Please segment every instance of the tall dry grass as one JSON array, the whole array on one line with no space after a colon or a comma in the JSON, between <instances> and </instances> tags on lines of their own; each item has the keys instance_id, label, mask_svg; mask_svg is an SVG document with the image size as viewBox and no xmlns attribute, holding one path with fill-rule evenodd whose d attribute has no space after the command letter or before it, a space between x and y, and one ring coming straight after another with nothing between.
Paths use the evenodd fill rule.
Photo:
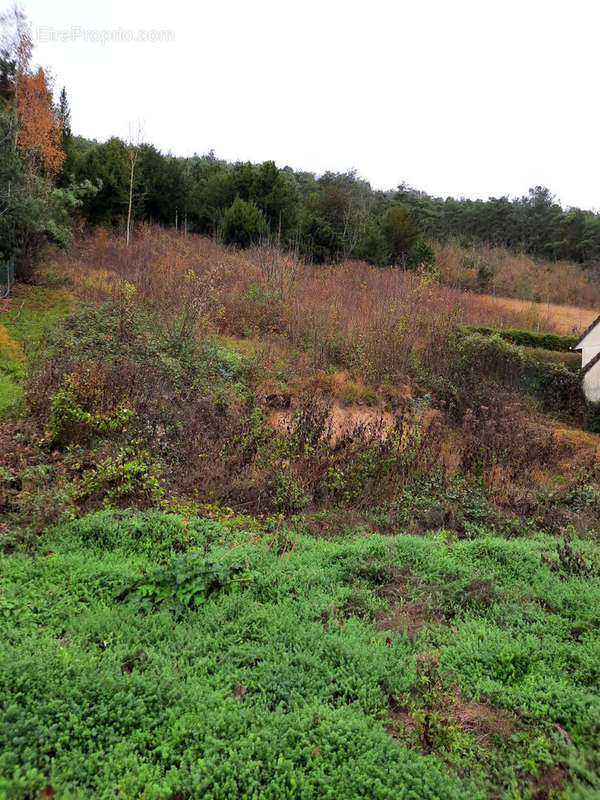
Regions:
<instances>
[{"instance_id":1,"label":"tall dry grass","mask_svg":"<svg viewBox=\"0 0 600 800\"><path fill-rule=\"evenodd\" d=\"M600 307L600 286L593 273L587 273L578 265L568 262L552 262L519 253L515 254L503 247L480 244L465 247L454 238L435 246L436 265L443 283L461 290L480 292L539 303L574 306L589 308Z\"/></svg>"},{"instance_id":2,"label":"tall dry grass","mask_svg":"<svg viewBox=\"0 0 600 800\"><path fill-rule=\"evenodd\" d=\"M562 305L550 303L539 303L509 297L497 296L483 294L478 296L482 305L490 307L490 317L501 318L498 327L508 327L503 323L504 318L510 319L516 311L529 321L525 327L533 329L546 329L555 331L562 334L580 334L597 318L599 306L592 308L586 308L579 306Z\"/></svg>"},{"instance_id":3,"label":"tall dry grass","mask_svg":"<svg viewBox=\"0 0 600 800\"><path fill-rule=\"evenodd\" d=\"M119 234L100 228L77 240L69 254L62 255L55 267L67 273L79 295L92 300L112 299L118 302L125 283L135 286L135 302L159 315L166 325L180 335L201 318L220 334L239 336L257 334L283 337L294 347L309 353L316 368L332 365L361 372L377 381L390 374L411 374L417 370L443 373L447 364L450 340L460 324L525 327L552 330L558 327L542 306L509 307L441 283L429 275L371 267L361 262L345 262L328 268L302 264L292 257L265 245L242 251L225 248L209 238L143 225L136 230L129 248Z\"/></svg>"}]
</instances>

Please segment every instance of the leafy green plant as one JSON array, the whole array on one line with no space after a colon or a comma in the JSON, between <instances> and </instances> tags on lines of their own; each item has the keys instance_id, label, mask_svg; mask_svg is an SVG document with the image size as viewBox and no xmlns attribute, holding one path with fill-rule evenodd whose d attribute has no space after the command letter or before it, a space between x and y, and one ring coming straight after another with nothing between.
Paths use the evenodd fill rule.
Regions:
<instances>
[{"instance_id":1,"label":"leafy green plant","mask_svg":"<svg viewBox=\"0 0 600 800\"><path fill-rule=\"evenodd\" d=\"M215 593L243 586L253 579L242 562L228 564L209 558L203 558L197 553L191 552L175 559L171 565L165 564L136 580L126 589L119 594L119 599L128 601L139 610L148 613L158 610L167 610L179 618L186 609L198 610L209 597Z\"/></svg>"},{"instance_id":2,"label":"leafy green plant","mask_svg":"<svg viewBox=\"0 0 600 800\"><path fill-rule=\"evenodd\" d=\"M596 513L600 513L600 491L597 487L590 484L576 487L568 492L564 500L566 505L572 508L576 511L583 511L588 510Z\"/></svg>"},{"instance_id":3,"label":"leafy green plant","mask_svg":"<svg viewBox=\"0 0 600 800\"><path fill-rule=\"evenodd\" d=\"M480 381L482 376L492 377L507 385L514 385L518 380L522 370L523 356L519 350L497 334L488 337L480 333L471 333L460 342L459 347L461 358L461 368L465 375L470 376L476 373Z\"/></svg>"},{"instance_id":4,"label":"leafy green plant","mask_svg":"<svg viewBox=\"0 0 600 800\"><path fill-rule=\"evenodd\" d=\"M481 326L469 326L466 330L470 332L483 334L487 336L492 336L496 335L514 344L551 351L564 352L568 352L577 340L576 336L562 335L544 332L544 333L526 330L496 328Z\"/></svg>"},{"instance_id":5,"label":"leafy green plant","mask_svg":"<svg viewBox=\"0 0 600 800\"><path fill-rule=\"evenodd\" d=\"M95 414L84 410L79 403L78 399L69 379L65 383L53 396L50 407L50 413L46 433L46 440L50 446L64 443L65 436L72 435L72 428L74 423L78 429L82 429L88 434L107 434L122 430L134 413L130 408L123 406L111 414Z\"/></svg>"},{"instance_id":6,"label":"leafy green plant","mask_svg":"<svg viewBox=\"0 0 600 800\"><path fill-rule=\"evenodd\" d=\"M552 565L557 571L561 571L566 574L587 577L596 577L598 574L598 570L595 565L589 562L573 543L566 540L558 542L556 549L559 561L559 565Z\"/></svg>"},{"instance_id":7,"label":"leafy green plant","mask_svg":"<svg viewBox=\"0 0 600 800\"><path fill-rule=\"evenodd\" d=\"M94 497L100 498L106 507L134 503L138 503L144 506L159 504L164 496L164 492L158 477L159 471L147 451L132 445L120 449L115 457L109 456L94 467L84 471L76 487L74 496L77 501Z\"/></svg>"},{"instance_id":8,"label":"leafy green plant","mask_svg":"<svg viewBox=\"0 0 600 800\"><path fill-rule=\"evenodd\" d=\"M290 514L300 513L309 503L310 499L306 494L300 482L288 475L282 474L278 478L275 501L275 507L277 511Z\"/></svg>"}]
</instances>

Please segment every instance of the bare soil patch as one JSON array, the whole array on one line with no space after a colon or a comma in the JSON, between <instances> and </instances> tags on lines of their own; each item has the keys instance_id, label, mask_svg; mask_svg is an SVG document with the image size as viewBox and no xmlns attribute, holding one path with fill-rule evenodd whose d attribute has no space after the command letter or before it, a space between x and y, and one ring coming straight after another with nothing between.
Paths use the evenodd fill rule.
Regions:
<instances>
[{"instance_id":1,"label":"bare soil patch","mask_svg":"<svg viewBox=\"0 0 600 800\"><path fill-rule=\"evenodd\" d=\"M457 689L454 695L440 697L438 703L434 706L428 705L417 713L415 709L407 705L397 704L389 708L388 721L384 729L395 739L404 739L417 734L424 753L430 753L435 748L432 739L432 717L436 717L438 726L445 728L454 725L466 734L474 736L481 747L489 746L493 737L507 738L517 729L517 722L510 712L484 702L467 702Z\"/></svg>"},{"instance_id":2,"label":"bare soil patch","mask_svg":"<svg viewBox=\"0 0 600 800\"><path fill-rule=\"evenodd\" d=\"M353 431L360 425L374 427L380 427L383 434L394 426L395 419L393 414L374 407L354 405L344 407L335 402L331 408L330 425L330 443L334 444ZM287 397L287 407L274 407L272 402L271 406L272 410L269 415L269 422L276 431L286 431L292 420L293 411L290 407L290 401Z\"/></svg>"},{"instance_id":3,"label":"bare soil patch","mask_svg":"<svg viewBox=\"0 0 600 800\"><path fill-rule=\"evenodd\" d=\"M425 625L431 622L439 622L440 618L432 614L424 600L418 600L413 602L397 606L390 611L380 612L376 615L377 625L377 629L381 631L390 631L398 633L405 633L411 641L417 636Z\"/></svg>"},{"instance_id":4,"label":"bare soil patch","mask_svg":"<svg viewBox=\"0 0 600 800\"><path fill-rule=\"evenodd\" d=\"M568 776L568 771L563 767L559 765L550 768L541 774L539 778L535 780L532 786L532 800L551 800L559 797L561 793Z\"/></svg>"}]
</instances>

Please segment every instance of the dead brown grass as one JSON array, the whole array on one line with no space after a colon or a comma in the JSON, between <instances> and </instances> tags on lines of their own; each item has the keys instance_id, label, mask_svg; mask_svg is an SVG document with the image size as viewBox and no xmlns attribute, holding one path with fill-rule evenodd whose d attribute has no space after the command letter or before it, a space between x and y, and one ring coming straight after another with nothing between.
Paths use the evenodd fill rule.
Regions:
<instances>
[{"instance_id":1,"label":"dead brown grass","mask_svg":"<svg viewBox=\"0 0 600 800\"><path fill-rule=\"evenodd\" d=\"M580 334L593 322L598 315L597 310L575 306L540 303L513 298L503 297L495 297L491 295L479 295L482 304L489 306L490 318L500 319L498 327L509 327L503 320L509 321L515 312L523 315L530 323L527 327L543 330L551 330L561 334Z\"/></svg>"},{"instance_id":2,"label":"dead brown grass","mask_svg":"<svg viewBox=\"0 0 600 800\"><path fill-rule=\"evenodd\" d=\"M491 736L496 735L506 739L515 731L515 720L505 709L495 708L490 704L477 702L468 702L458 696L454 698L451 710L451 715L456 721L460 729L465 733L475 735L480 744L485 744Z\"/></svg>"},{"instance_id":3,"label":"dead brown grass","mask_svg":"<svg viewBox=\"0 0 600 800\"><path fill-rule=\"evenodd\" d=\"M567 262L554 262L532 257L522 253L514 253L505 248L481 244L465 247L455 239L451 239L435 246L436 264L444 283L458 289L479 292L490 292L495 296L514 298L539 304L554 304L575 307L600 308L600 288L593 272L582 269L580 265Z\"/></svg>"},{"instance_id":4,"label":"dead brown grass","mask_svg":"<svg viewBox=\"0 0 600 800\"><path fill-rule=\"evenodd\" d=\"M411 640L415 638L426 624L440 621L440 617L432 614L428 608L425 600L420 599L410 603L396 606L387 612L380 612L377 616L377 629L381 631L390 631L406 635Z\"/></svg>"},{"instance_id":5,"label":"dead brown grass","mask_svg":"<svg viewBox=\"0 0 600 800\"><path fill-rule=\"evenodd\" d=\"M330 424L328 428L329 443L333 446L343 439L359 426L363 425L379 431L382 436L393 428L395 421L394 415L389 412L385 412L378 409L361 406L344 406L334 403L330 409ZM288 429L292 421L294 411L290 408L279 408L273 410L269 415L269 422L276 430L283 431Z\"/></svg>"},{"instance_id":6,"label":"dead brown grass","mask_svg":"<svg viewBox=\"0 0 600 800\"><path fill-rule=\"evenodd\" d=\"M387 374L409 374L417 358L422 369L433 369L447 360L447 339L458 324L479 324L556 330L565 327L566 311L558 321L547 307L490 298L439 283L430 276L389 269L378 269L359 262L347 262L331 267L302 266L290 256L263 247L241 252L224 248L211 239L150 226L139 227L128 249L119 234L99 228L77 241L69 254L60 258L54 269L68 274L79 295L92 300L112 299L118 301L125 282L135 286L135 302L157 312L174 327L209 310L212 328L225 336L284 336L291 345L310 353L313 368L337 367L380 379ZM583 311L577 321L588 319Z\"/></svg>"}]
</instances>

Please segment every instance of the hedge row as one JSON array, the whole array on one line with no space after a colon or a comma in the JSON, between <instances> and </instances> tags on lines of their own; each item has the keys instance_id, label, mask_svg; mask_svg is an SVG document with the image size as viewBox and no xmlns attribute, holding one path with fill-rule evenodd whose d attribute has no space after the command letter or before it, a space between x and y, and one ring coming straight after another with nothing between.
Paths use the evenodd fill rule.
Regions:
<instances>
[{"instance_id":1,"label":"hedge row","mask_svg":"<svg viewBox=\"0 0 600 800\"><path fill-rule=\"evenodd\" d=\"M503 339L517 345L556 351L569 351L572 346L577 342L577 337L572 335L562 335L550 333L544 333L515 329L499 329L491 327L481 326L467 326L466 331L470 333L480 333L487 336L498 335Z\"/></svg>"},{"instance_id":2,"label":"hedge row","mask_svg":"<svg viewBox=\"0 0 600 800\"><path fill-rule=\"evenodd\" d=\"M564 365L536 358L533 353L518 348L513 344L500 337L496 331L487 336L480 332L471 331L459 344L462 376L467 382L490 378L505 386L530 394L539 400L543 410L582 426L586 429L595 432L600 432L600 404L591 404L587 402L583 393L580 373L569 369Z\"/></svg>"}]
</instances>

